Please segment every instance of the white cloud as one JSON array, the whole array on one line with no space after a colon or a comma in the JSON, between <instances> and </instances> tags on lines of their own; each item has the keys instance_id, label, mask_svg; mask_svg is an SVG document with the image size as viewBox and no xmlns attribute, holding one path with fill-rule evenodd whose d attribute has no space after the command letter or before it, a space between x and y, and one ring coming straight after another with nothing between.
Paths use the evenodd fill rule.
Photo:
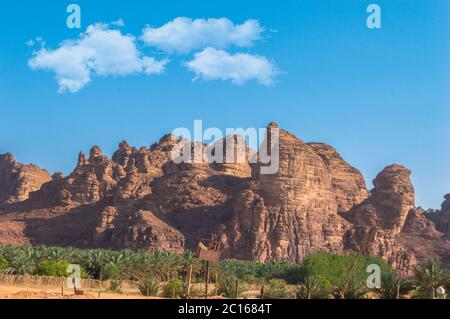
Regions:
<instances>
[{"instance_id":1,"label":"white cloud","mask_svg":"<svg viewBox=\"0 0 450 319\"><path fill-rule=\"evenodd\" d=\"M240 53L234 54L230 54L225 51L212 48L208 48L196 54L193 60L185 63L188 69L196 73L197 77L206 80L228 80L235 84L242 84L250 80L255 80L264 85L271 85L277 72L275 65L262 56Z\"/></svg>"},{"instance_id":2,"label":"white cloud","mask_svg":"<svg viewBox=\"0 0 450 319\"><path fill-rule=\"evenodd\" d=\"M125 26L125 24L123 20L122 19L118 19L118 20L111 22L111 25L119 27L121 27Z\"/></svg>"},{"instance_id":3,"label":"white cloud","mask_svg":"<svg viewBox=\"0 0 450 319\"><path fill-rule=\"evenodd\" d=\"M248 20L242 24L236 25L227 18L213 19L199 19L193 20L189 18L179 17L158 28L147 27L143 29L141 39L146 44L160 49L169 53L186 54L196 49L203 49L207 47L212 47L218 49L224 49L232 45L239 47L249 47L253 46L254 42L260 40L264 29L257 20Z\"/></svg>"},{"instance_id":4,"label":"white cloud","mask_svg":"<svg viewBox=\"0 0 450 319\"><path fill-rule=\"evenodd\" d=\"M68 91L73 93L78 91L90 83L93 74L101 76L123 76L140 73L151 74L159 74L163 72L168 61L166 60L158 61L151 57L143 56L136 46L135 39L132 35L124 35L119 30L111 29L109 25L103 24L96 24L88 27L86 32L81 34L79 39L75 40L67 40L60 44L59 48L51 51L44 46L39 50L33 53L33 57L28 61L28 65L34 70L50 70L55 72L56 78L59 85L59 92L63 92ZM121 25L124 23L120 20L113 25Z\"/></svg>"}]
</instances>

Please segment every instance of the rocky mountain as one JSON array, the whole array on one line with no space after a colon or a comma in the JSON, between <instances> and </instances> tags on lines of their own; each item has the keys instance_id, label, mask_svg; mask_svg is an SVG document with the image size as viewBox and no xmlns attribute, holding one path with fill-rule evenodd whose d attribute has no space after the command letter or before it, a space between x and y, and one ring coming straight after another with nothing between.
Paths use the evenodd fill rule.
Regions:
<instances>
[{"instance_id":1,"label":"rocky mountain","mask_svg":"<svg viewBox=\"0 0 450 319\"><path fill-rule=\"evenodd\" d=\"M446 194L444 197L444 201L441 206L441 209L439 210L428 212L426 215L429 219L435 223L438 230L443 233L449 235L450 235L450 194Z\"/></svg>"},{"instance_id":2,"label":"rocky mountain","mask_svg":"<svg viewBox=\"0 0 450 319\"><path fill-rule=\"evenodd\" d=\"M25 165L17 162L14 158L12 154L9 153L5 154L0 154L0 203L13 203L26 200L31 192L38 190L45 183L51 180L51 178L48 172L34 165Z\"/></svg>"},{"instance_id":3,"label":"rocky mountain","mask_svg":"<svg viewBox=\"0 0 450 319\"><path fill-rule=\"evenodd\" d=\"M425 213L415 207L415 198L414 189L410 179L411 172L406 168L398 164L394 164L387 167L380 172L373 182L374 186L368 198L358 205L354 206L346 216L353 225L353 237L354 245L364 250L368 254L381 256L390 262L395 268L407 271L416 263L417 258L423 259L433 256L439 256L445 260L449 257L445 251L447 243L443 245L444 252L439 250L442 249L440 241L444 236L436 230L435 225L426 218Z\"/></svg>"},{"instance_id":4,"label":"rocky mountain","mask_svg":"<svg viewBox=\"0 0 450 319\"><path fill-rule=\"evenodd\" d=\"M273 123L268 128L267 145L276 131L279 136L279 170L274 174L261 174L261 168L268 165L259 160L260 156L246 146L243 137L231 136L212 146L185 141L168 134L150 147L134 148L124 141L110 159L104 155L99 147L94 146L88 156L80 152L75 169L66 178L60 173L49 176L47 172L35 166L16 163L10 154L0 156L0 243L22 244L26 243L65 246L170 250L176 252L194 249L198 240L214 238L222 242L224 257L244 260L301 262L304 257L317 251L338 252L356 251L382 256L400 271L408 272L417 260L438 256L445 262L450 262L449 241L450 199L448 194L439 213L429 214L415 207L414 192L409 170L398 164L387 166L374 180L374 188L369 191L360 172L345 161L332 146L319 143L306 143ZM171 153L181 141L188 147L183 150L200 149L214 157L211 147L224 148L223 163L210 163L205 156L180 163L171 160ZM231 145L234 157L224 150ZM238 164L233 160L239 153L242 159Z\"/></svg>"}]
</instances>

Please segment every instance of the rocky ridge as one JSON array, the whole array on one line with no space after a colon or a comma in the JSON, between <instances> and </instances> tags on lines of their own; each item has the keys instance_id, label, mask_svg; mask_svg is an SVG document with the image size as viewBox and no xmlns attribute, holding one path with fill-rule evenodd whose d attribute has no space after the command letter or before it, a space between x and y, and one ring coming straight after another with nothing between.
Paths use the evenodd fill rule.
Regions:
<instances>
[{"instance_id":1,"label":"rocky ridge","mask_svg":"<svg viewBox=\"0 0 450 319\"><path fill-rule=\"evenodd\" d=\"M51 178L48 172L34 165L25 165L16 161L11 153L0 155L0 203L14 203L26 200L32 192L39 190L44 183L48 182Z\"/></svg>"},{"instance_id":2,"label":"rocky ridge","mask_svg":"<svg viewBox=\"0 0 450 319\"><path fill-rule=\"evenodd\" d=\"M266 262L272 260L299 262L311 253L323 251L340 253L354 251L383 257L400 271L408 272L418 259L437 256L449 263L449 235L450 198L448 194L439 214L430 215L415 206L414 190L408 169L398 164L387 166L374 180L374 188L369 191L360 172L345 161L332 146L320 143L306 143L272 123L268 129L268 141L276 129L279 135L279 170L274 174L261 174L260 169L266 164L250 161L257 155L244 144L240 136L228 137L212 146L225 149L228 143L233 143L234 155L242 154L244 160L236 163L225 155L223 163L210 163L207 157L178 164L171 160L171 153L182 140L169 134L150 147L134 148L124 141L110 159L104 155L98 146L93 147L88 156L80 152L75 169L66 178L59 172L52 176L35 166L17 163L10 154L0 155L0 243L22 244L26 243L65 246L166 250L181 252L187 249L194 249L198 240L215 238L223 242L223 257ZM192 149L199 148L211 153L211 145L183 141Z\"/></svg>"}]
</instances>

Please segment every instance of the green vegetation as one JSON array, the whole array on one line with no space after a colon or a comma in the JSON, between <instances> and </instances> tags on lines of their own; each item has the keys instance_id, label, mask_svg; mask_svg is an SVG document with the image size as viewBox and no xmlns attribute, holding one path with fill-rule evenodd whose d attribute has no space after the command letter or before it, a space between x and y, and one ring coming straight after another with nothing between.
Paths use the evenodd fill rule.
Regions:
<instances>
[{"instance_id":1,"label":"green vegetation","mask_svg":"<svg viewBox=\"0 0 450 319\"><path fill-rule=\"evenodd\" d=\"M144 296L156 296L158 292L159 288L159 284L155 279L151 278L144 278L139 282L138 286L140 293Z\"/></svg>"},{"instance_id":2,"label":"green vegetation","mask_svg":"<svg viewBox=\"0 0 450 319\"><path fill-rule=\"evenodd\" d=\"M324 299L328 298L328 293L326 288L330 282L324 282L324 280L319 277L311 276L305 276L302 280L297 289L295 294L297 299Z\"/></svg>"},{"instance_id":3,"label":"green vegetation","mask_svg":"<svg viewBox=\"0 0 450 319\"><path fill-rule=\"evenodd\" d=\"M423 263L419 263L414 269L414 275L412 279L413 284L416 288L416 296L419 298L436 298L436 289L441 286L449 288L450 282L449 274L448 270L444 268L439 261L431 258L428 262Z\"/></svg>"},{"instance_id":4,"label":"green vegetation","mask_svg":"<svg viewBox=\"0 0 450 319\"><path fill-rule=\"evenodd\" d=\"M286 285L287 285L286 281L285 281L281 279L270 279L268 285L268 289L266 293L264 294L264 298L271 299L285 299L289 297L288 293L286 289Z\"/></svg>"},{"instance_id":5,"label":"green vegetation","mask_svg":"<svg viewBox=\"0 0 450 319\"><path fill-rule=\"evenodd\" d=\"M303 266L304 274L308 276L313 276L320 279L327 288L343 285L348 279L348 272L354 261L356 261L352 272L351 281L365 283L367 279L367 266L371 264L376 264L380 266L383 273L391 270L390 266L382 259L377 257L371 257L355 256L354 254L344 255L321 253L317 253L307 257L304 261Z\"/></svg>"},{"instance_id":6,"label":"green vegetation","mask_svg":"<svg viewBox=\"0 0 450 319\"><path fill-rule=\"evenodd\" d=\"M67 261L44 260L43 260L37 264L35 272L36 275L44 276L59 277L66 277L70 275L67 271L69 264Z\"/></svg>"},{"instance_id":7,"label":"green vegetation","mask_svg":"<svg viewBox=\"0 0 450 319\"><path fill-rule=\"evenodd\" d=\"M365 299L367 296L368 290L364 282L354 277L351 277L346 284L342 282L338 284L334 291L333 296L336 299Z\"/></svg>"},{"instance_id":8,"label":"green vegetation","mask_svg":"<svg viewBox=\"0 0 450 319\"><path fill-rule=\"evenodd\" d=\"M388 271L381 274L381 289L375 289L375 293L377 294L380 299L402 299L406 297L413 289L412 283L409 279L402 277L396 275L394 271Z\"/></svg>"},{"instance_id":9,"label":"green vegetation","mask_svg":"<svg viewBox=\"0 0 450 319\"><path fill-rule=\"evenodd\" d=\"M167 298L180 298L184 295L185 289L185 284L182 280L177 278L173 278L167 282L163 288L163 296Z\"/></svg>"},{"instance_id":10,"label":"green vegetation","mask_svg":"<svg viewBox=\"0 0 450 319\"><path fill-rule=\"evenodd\" d=\"M108 287L108 291L114 292L117 293L121 293L121 280L110 280L110 286Z\"/></svg>"},{"instance_id":11,"label":"green vegetation","mask_svg":"<svg viewBox=\"0 0 450 319\"><path fill-rule=\"evenodd\" d=\"M272 279L283 279L289 284L296 284L302 279L302 265L275 262L265 263L238 261L221 261L220 265L221 271L227 270L233 273L238 279L251 278L257 282L263 280L267 282Z\"/></svg>"},{"instance_id":12,"label":"green vegetation","mask_svg":"<svg viewBox=\"0 0 450 319\"><path fill-rule=\"evenodd\" d=\"M416 265L412 278L398 277L383 259L376 257L365 257L353 254L342 255L325 253L316 253L307 257L301 265L276 262L266 263L235 261L225 261L211 264L210 280L216 287L219 294L231 298L236 297L236 281L239 282L239 295L247 290L258 291L264 285L264 298L291 298L308 299L341 298L349 299L370 298L390 299L401 298L436 298L436 291L439 286L449 289L449 272L436 259ZM81 268L82 277L100 280L109 280L109 290L119 292L122 281L131 280L139 282L138 287L141 294L146 296L157 295L160 285L164 296L172 298L182 298L186 292L188 277L192 274L192 283L203 283L205 275L205 264L197 259L191 252L176 254L168 252L151 252L142 250L134 251L129 249L118 251L99 249L89 249L65 248L27 245L18 247L10 245L0 245L0 272L13 275L37 275L57 277L64 277L68 275L66 269L69 264L78 264ZM368 277L367 266L375 263L381 267L381 288L369 290L366 283ZM191 285L191 292L199 289Z\"/></svg>"},{"instance_id":13,"label":"green vegetation","mask_svg":"<svg viewBox=\"0 0 450 319\"><path fill-rule=\"evenodd\" d=\"M8 264L7 260L3 258L0 258L0 271L2 271L7 268Z\"/></svg>"},{"instance_id":14,"label":"green vegetation","mask_svg":"<svg viewBox=\"0 0 450 319\"><path fill-rule=\"evenodd\" d=\"M218 273L220 274L218 277L218 293L223 296L229 298L236 298L236 296L243 292L245 288L245 279L242 279L242 282L240 282L238 287L239 291L236 293L236 281L240 279L233 270L232 268L228 268L221 264L220 265L221 267ZM246 276L248 275L244 275L244 277Z\"/></svg>"},{"instance_id":15,"label":"green vegetation","mask_svg":"<svg viewBox=\"0 0 450 319\"><path fill-rule=\"evenodd\" d=\"M111 262L109 262L104 266L102 267L101 276L100 280L118 280L120 279L122 275L121 270L115 263Z\"/></svg>"}]
</instances>

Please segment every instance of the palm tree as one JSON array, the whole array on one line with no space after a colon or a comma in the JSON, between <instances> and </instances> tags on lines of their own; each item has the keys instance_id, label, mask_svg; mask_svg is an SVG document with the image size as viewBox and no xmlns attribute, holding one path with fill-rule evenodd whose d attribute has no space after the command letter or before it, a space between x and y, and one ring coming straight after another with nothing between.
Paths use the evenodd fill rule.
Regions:
<instances>
[{"instance_id":1,"label":"palm tree","mask_svg":"<svg viewBox=\"0 0 450 319\"><path fill-rule=\"evenodd\" d=\"M187 278L191 269L191 275L197 275L199 272L201 267L201 263L200 262L194 255L195 254L190 251L186 251L181 255L180 276L185 278L186 280Z\"/></svg>"},{"instance_id":2,"label":"palm tree","mask_svg":"<svg viewBox=\"0 0 450 319\"><path fill-rule=\"evenodd\" d=\"M9 262L9 265L6 271L11 274L18 275L24 275L28 273L32 273L34 268L34 263L32 259L23 252L19 251Z\"/></svg>"},{"instance_id":3,"label":"palm tree","mask_svg":"<svg viewBox=\"0 0 450 319\"><path fill-rule=\"evenodd\" d=\"M47 258L52 260L59 261L66 261L68 258L67 250L64 248L59 247L55 247L47 251Z\"/></svg>"},{"instance_id":4,"label":"palm tree","mask_svg":"<svg viewBox=\"0 0 450 319\"><path fill-rule=\"evenodd\" d=\"M351 279L338 285L335 290L334 293L334 297L337 299L361 299L366 298L367 292L366 286L361 282L353 278L351 278Z\"/></svg>"},{"instance_id":5,"label":"palm tree","mask_svg":"<svg viewBox=\"0 0 450 319\"><path fill-rule=\"evenodd\" d=\"M7 245L2 245L0 248L0 255L4 257L8 262L11 262L14 257L16 253L16 251L15 247L9 244Z\"/></svg>"},{"instance_id":6,"label":"palm tree","mask_svg":"<svg viewBox=\"0 0 450 319\"><path fill-rule=\"evenodd\" d=\"M321 282L317 277L313 276L306 276L302 281L298 287L296 293L296 297L299 299L324 299L327 297L327 293Z\"/></svg>"},{"instance_id":7,"label":"palm tree","mask_svg":"<svg viewBox=\"0 0 450 319\"><path fill-rule=\"evenodd\" d=\"M89 250L85 256L86 261L84 261L86 269L90 275L94 278L101 278L101 273L102 267L106 264L105 255L103 250Z\"/></svg>"},{"instance_id":8,"label":"palm tree","mask_svg":"<svg viewBox=\"0 0 450 319\"><path fill-rule=\"evenodd\" d=\"M39 245L41 246L35 246L33 249L32 254L32 258L36 263L40 263L39 262L47 257L47 250L45 246L43 246Z\"/></svg>"},{"instance_id":9,"label":"palm tree","mask_svg":"<svg viewBox=\"0 0 450 319\"><path fill-rule=\"evenodd\" d=\"M409 293L410 293L413 288L412 283L407 279L403 277L397 276L394 271L383 272L381 279L381 288L373 290L380 299L401 299L405 297Z\"/></svg>"},{"instance_id":10,"label":"palm tree","mask_svg":"<svg viewBox=\"0 0 450 319\"><path fill-rule=\"evenodd\" d=\"M141 294L145 296L156 296L158 292L160 284L155 279L151 278L145 278L138 282L138 288Z\"/></svg>"},{"instance_id":11,"label":"palm tree","mask_svg":"<svg viewBox=\"0 0 450 319\"><path fill-rule=\"evenodd\" d=\"M449 283L449 274L447 270L443 268L439 260L435 259L431 259L426 262L422 262L414 267L414 275L412 281L418 293L418 298L436 298L436 290L441 286L446 287Z\"/></svg>"}]
</instances>

